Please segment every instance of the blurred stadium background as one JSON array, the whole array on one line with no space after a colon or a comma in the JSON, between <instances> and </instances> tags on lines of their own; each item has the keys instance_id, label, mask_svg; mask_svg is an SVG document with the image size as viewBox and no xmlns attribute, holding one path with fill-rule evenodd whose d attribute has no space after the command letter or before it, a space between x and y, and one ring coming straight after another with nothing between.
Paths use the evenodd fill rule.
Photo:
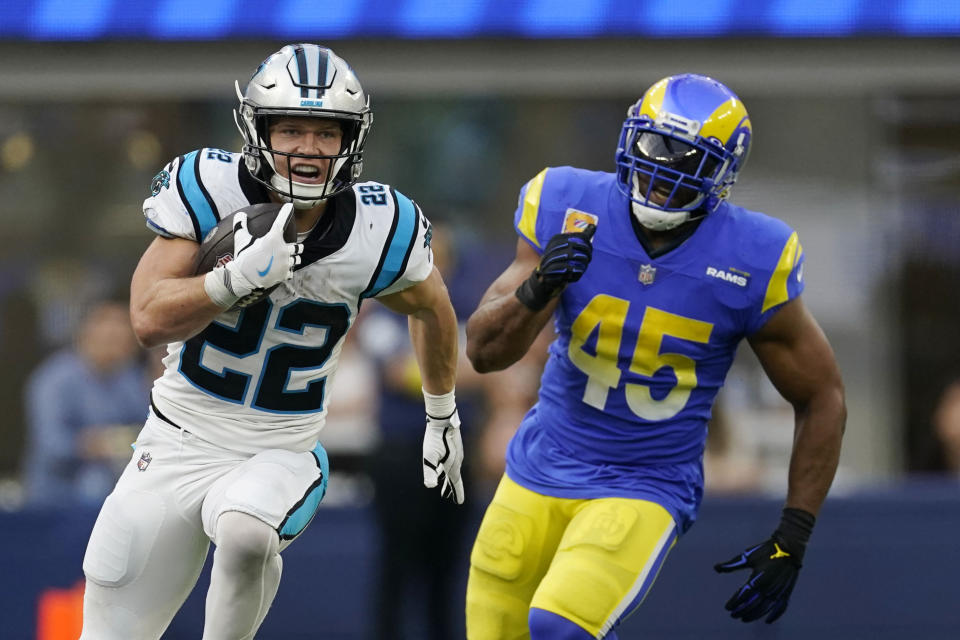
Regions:
<instances>
[{"instance_id":1,"label":"blurred stadium background","mask_svg":"<svg viewBox=\"0 0 960 640\"><path fill-rule=\"evenodd\" d=\"M960 373L960 4L955 0L474 0L444 3L427 0L151 0L7 0L0 7L0 416L0 638L67 638L76 607L83 549L97 509L89 504L32 506L21 484L29 432L23 396L30 374L47 356L70 343L91 300L125 289L136 260L151 239L139 211L153 175L171 158L201 146L240 149L232 118L234 78L243 84L261 59L289 41L329 44L353 66L372 100L374 124L365 155L364 176L396 185L417 200L432 221L448 223L466 276L454 294L464 320L489 281L508 262L514 241L510 219L521 184L549 164L610 170L624 110L654 81L671 73L700 72L724 81L744 99L753 119L756 143L732 200L784 219L798 230L807 256L807 302L836 348L848 391L849 418L840 472L819 524L790 613L775 626L743 628L721 610L733 582L715 576L710 567L774 526L785 486L793 414L770 387L748 349L740 354L721 398L731 467L756 469L754 483L710 486L699 523L676 549L650 598L624 626L620 638L958 638L960 484L932 424L943 391ZM361 463L337 489L334 469L330 500L304 536L285 553L285 578L260 638L367 638L372 636L379 536ZM492 489L489 458L473 461L477 480L469 492L462 572L467 573L467 546ZM197 638L203 612L202 581L166 637ZM362 447L346 429L337 439L345 460L363 456L377 437L367 415ZM491 399L478 394L471 441L481 442ZM425 638L426 621L413 616L402 623L408 638ZM450 594L449 610L462 619L462 590Z\"/></svg>"}]
</instances>

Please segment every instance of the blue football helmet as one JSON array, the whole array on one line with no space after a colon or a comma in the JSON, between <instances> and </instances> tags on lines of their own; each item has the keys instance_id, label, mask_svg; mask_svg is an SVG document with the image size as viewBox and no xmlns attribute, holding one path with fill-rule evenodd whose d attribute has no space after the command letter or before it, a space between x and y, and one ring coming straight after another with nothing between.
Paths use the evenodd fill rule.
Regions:
<instances>
[{"instance_id":1,"label":"blue football helmet","mask_svg":"<svg viewBox=\"0 0 960 640\"><path fill-rule=\"evenodd\" d=\"M639 101L630 107L623 125L616 154L618 188L630 200L633 212L644 227L656 231L668 230L713 212L728 194L748 156L752 134L751 124L745 106L730 89L712 78L694 74L682 74L664 78L650 87Z\"/></svg>"}]
</instances>

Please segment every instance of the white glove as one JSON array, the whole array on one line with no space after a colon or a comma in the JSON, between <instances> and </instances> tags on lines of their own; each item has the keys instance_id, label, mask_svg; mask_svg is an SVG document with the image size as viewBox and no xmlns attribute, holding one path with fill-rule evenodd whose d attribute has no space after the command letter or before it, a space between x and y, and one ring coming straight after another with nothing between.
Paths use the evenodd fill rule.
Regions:
<instances>
[{"instance_id":1,"label":"white glove","mask_svg":"<svg viewBox=\"0 0 960 640\"><path fill-rule=\"evenodd\" d=\"M427 421L423 444L423 467L424 485L429 489L441 484L441 497L450 498L457 504L464 504L464 490L461 475L461 466L464 456L460 428L460 421L456 408L453 413L444 418L437 418L427 414Z\"/></svg>"},{"instance_id":2,"label":"white glove","mask_svg":"<svg viewBox=\"0 0 960 640\"><path fill-rule=\"evenodd\" d=\"M240 211L233 214L234 236L234 259L222 266L217 267L207 274L204 281L205 290L212 300L221 307L228 308L247 296L261 293L265 290L291 278L295 266L301 263L303 248L302 243L287 243L283 238L284 229L294 210L292 203L286 203L281 209L270 229L263 237L253 238L247 228L247 213Z\"/></svg>"}]
</instances>

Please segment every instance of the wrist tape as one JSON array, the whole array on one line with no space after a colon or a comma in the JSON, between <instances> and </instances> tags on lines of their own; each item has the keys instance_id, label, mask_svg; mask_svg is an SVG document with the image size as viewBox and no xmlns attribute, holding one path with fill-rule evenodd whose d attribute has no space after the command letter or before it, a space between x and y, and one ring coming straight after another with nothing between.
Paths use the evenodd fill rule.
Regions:
<instances>
[{"instance_id":1,"label":"wrist tape","mask_svg":"<svg viewBox=\"0 0 960 640\"><path fill-rule=\"evenodd\" d=\"M225 309L233 306L238 300L241 297L235 293L231 286L231 273L223 266L219 266L207 273L204 279L204 288L209 298L217 305Z\"/></svg>"},{"instance_id":2,"label":"wrist tape","mask_svg":"<svg viewBox=\"0 0 960 640\"><path fill-rule=\"evenodd\" d=\"M802 560L806 547L812 533L816 518L805 510L787 507L783 509L780 523L774 535L783 539L790 547L798 561Z\"/></svg>"},{"instance_id":3,"label":"wrist tape","mask_svg":"<svg viewBox=\"0 0 960 640\"><path fill-rule=\"evenodd\" d=\"M422 389L425 405L426 413L429 417L437 419L445 419L450 417L456 411L455 396L455 388L444 394L434 395Z\"/></svg>"},{"instance_id":4,"label":"wrist tape","mask_svg":"<svg viewBox=\"0 0 960 640\"><path fill-rule=\"evenodd\" d=\"M552 289L545 284L538 276L535 270L527 280L522 283L515 292L516 296L521 303L532 311L539 311L545 308L552 298L559 293L562 289Z\"/></svg>"}]
</instances>

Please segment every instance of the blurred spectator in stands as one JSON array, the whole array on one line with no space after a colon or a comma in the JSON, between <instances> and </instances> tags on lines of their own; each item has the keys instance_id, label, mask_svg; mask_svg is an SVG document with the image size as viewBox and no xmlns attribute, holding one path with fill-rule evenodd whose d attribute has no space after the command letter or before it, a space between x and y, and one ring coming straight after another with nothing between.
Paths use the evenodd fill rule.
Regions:
<instances>
[{"instance_id":1,"label":"blurred spectator in stands","mask_svg":"<svg viewBox=\"0 0 960 640\"><path fill-rule=\"evenodd\" d=\"M938 442L939 454L942 463L941 470L955 474L960 478L960 378L955 378L946 385L938 400L932 419L934 434Z\"/></svg>"},{"instance_id":2,"label":"blurred spectator in stands","mask_svg":"<svg viewBox=\"0 0 960 640\"><path fill-rule=\"evenodd\" d=\"M763 468L755 456L748 453L749 448L737 445L735 435L719 396L713 405L711 418L708 424L708 432L703 459L705 491L712 493L747 493L761 490L763 482Z\"/></svg>"},{"instance_id":3,"label":"blurred spectator in stands","mask_svg":"<svg viewBox=\"0 0 960 640\"><path fill-rule=\"evenodd\" d=\"M29 285L24 274L19 273L7 263L0 259L0 361L6 365L0 373L0 405L3 411L3 428L0 432L0 510L17 508L22 500L22 491L19 477L23 462L23 453L27 430L23 402L28 373L42 360L43 352L39 334L37 309L28 289ZM0 245L0 253L8 247Z\"/></svg>"},{"instance_id":4,"label":"blurred spectator in stands","mask_svg":"<svg viewBox=\"0 0 960 640\"><path fill-rule=\"evenodd\" d=\"M421 458L425 416L420 374L407 335L407 319L376 304L356 330L361 348L376 361L380 388L379 413L380 439L370 459L370 474L374 487L374 503L381 541L377 567L380 573L375 604L374 639L446 640L463 636L462 595L470 521L463 508L423 488L422 469L415 461ZM477 412L480 377L472 368L464 355L465 339L462 334L459 343L461 350L456 386L457 407L463 424L477 427L463 431L464 441L476 436L481 419ZM435 265L442 274L458 316L465 319L467 310L457 307L457 298L464 299L464 285L458 274L452 235L445 225L434 223L432 241ZM468 504L477 496L469 459L462 469ZM467 304L475 304L480 294L479 289ZM339 401L342 389L339 378L336 382ZM468 441L466 451L474 449Z\"/></svg>"},{"instance_id":5,"label":"blurred spectator in stands","mask_svg":"<svg viewBox=\"0 0 960 640\"><path fill-rule=\"evenodd\" d=\"M127 303L116 300L104 300L93 305L80 323L72 346L50 356L31 375L24 395L28 424L28 446L24 472L26 503L49 505L100 504L112 488L131 454L130 446L147 414L150 377L130 324Z\"/></svg>"},{"instance_id":6,"label":"blurred spectator in stands","mask_svg":"<svg viewBox=\"0 0 960 640\"><path fill-rule=\"evenodd\" d=\"M540 380L548 355L547 350L555 335L552 323L548 323L524 356L511 366L503 370L489 373L482 376L487 412L485 421L479 435L480 441L476 448L478 465L475 473L478 492L482 492L482 501L489 502L504 471L506 448L522 419L537 400Z\"/></svg>"},{"instance_id":7,"label":"blurred spectator in stands","mask_svg":"<svg viewBox=\"0 0 960 640\"><path fill-rule=\"evenodd\" d=\"M329 457L330 465L330 478L328 488L321 506L325 507L349 505L358 506L368 504L372 496L372 483L369 477L369 458L379 439L378 427L380 387L375 361L358 346L358 335L362 333L365 319L377 305L364 305L360 309L351 331L347 333L339 356L337 369L328 392L331 398L320 440ZM403 335L404 345L413 358L409 340ZM418 398L423 398L418 387ZM416 488L419 484L413 483L411 487Z\"/></svg>"}]
</instances>

